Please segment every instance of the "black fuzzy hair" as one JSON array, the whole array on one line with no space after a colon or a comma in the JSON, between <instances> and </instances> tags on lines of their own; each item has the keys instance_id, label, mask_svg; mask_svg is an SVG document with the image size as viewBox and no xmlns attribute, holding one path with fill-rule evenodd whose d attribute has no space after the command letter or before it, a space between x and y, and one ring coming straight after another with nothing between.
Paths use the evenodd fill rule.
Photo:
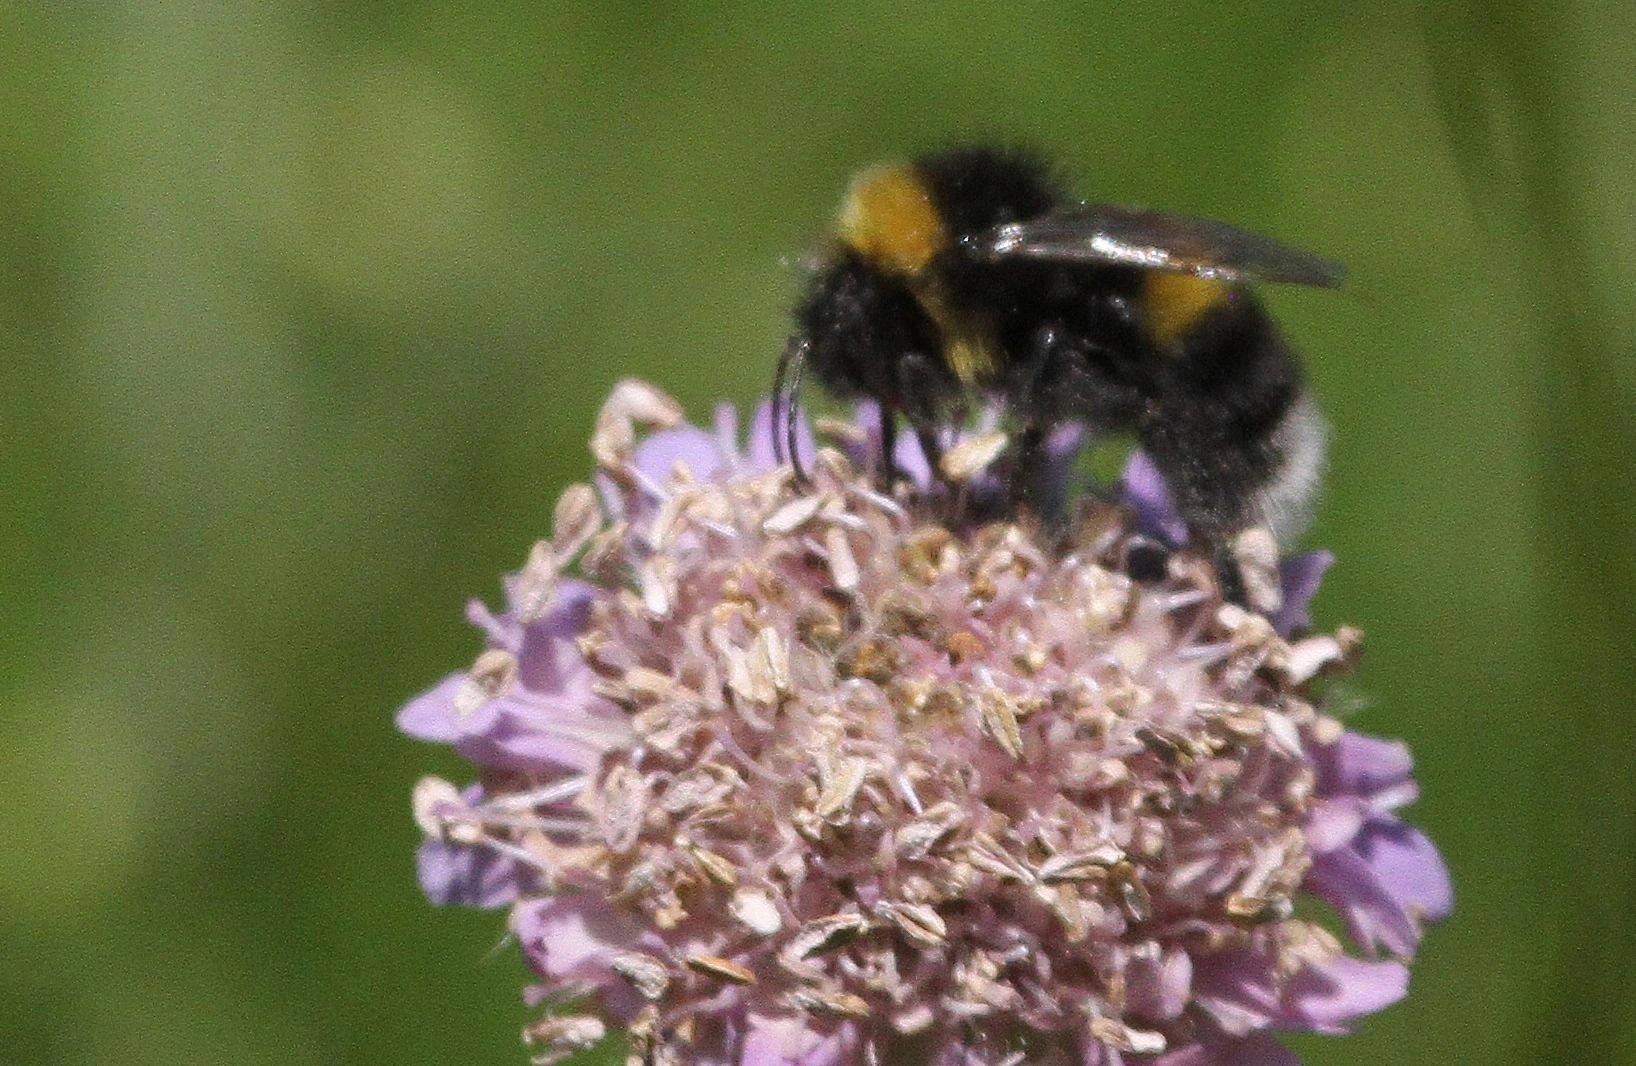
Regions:
<instances>
[{"instance_id":1,"label":"black fuzzy hair","mask_svg":"<svg viewBox=\"0 0 1636 1066\"><path fill-rule=\"evenodd\" d=\"M921 156L915 163L949 232L956 237L978 233L1000 225L1042 215L1062 204L1063 194L1047 165L1036 154L1026 148L965 145Z\"/></svg>"}]
</instances>

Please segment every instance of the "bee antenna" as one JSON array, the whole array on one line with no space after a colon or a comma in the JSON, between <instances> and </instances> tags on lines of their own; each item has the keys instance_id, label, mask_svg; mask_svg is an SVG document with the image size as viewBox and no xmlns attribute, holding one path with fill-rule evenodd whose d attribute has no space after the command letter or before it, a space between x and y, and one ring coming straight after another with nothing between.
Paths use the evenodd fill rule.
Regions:
<instances>
[{"instance_id":1,"label":"bee antenna","mask_svg":"<svg viewBox=\"0 0 1636 1066\"><path fill-rule=\"evenodd\" d=\"M806 358L810 343L806 338L797 337L790 340L778 362L774 381L771 415L774 453L780 463L789 462L799 485L809 485L811 480L802 464L798 447L798 430L800 414L800 394Z\"/></svg>"}]
</instances>

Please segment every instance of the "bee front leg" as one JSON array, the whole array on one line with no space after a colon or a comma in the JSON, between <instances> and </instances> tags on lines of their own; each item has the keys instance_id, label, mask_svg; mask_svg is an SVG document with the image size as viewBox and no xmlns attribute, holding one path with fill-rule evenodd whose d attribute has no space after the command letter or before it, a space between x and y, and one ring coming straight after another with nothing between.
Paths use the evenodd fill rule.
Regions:
<instances>
[{"instance_id":1,"label":"bee front leg","mask_svg":"<svg viewBox=\"0 0 1636 1066\"><path fill-rule=\"evenodd\" d=\"M906 469L898 462L897 451L898 434L897 413L895 409L883 404L881 408L880 437L880 452L877 468L877 476L882 487L890 491L895 482L901 479L913 485L915 479L912 471ZM916 424L913 428L922 451L927 458L931 478L935 480L939 476L942 452L941 445L932 429Z\"/></svg>"},{"instance_id":2,"label":"bee front leg","mask_svg":"<svg viewBox=\"0 0 1636 1066\"><path fill-rule=\"evenodd\" d=\"M1211 555L1221 596L1226 602L1241 606L1249 606L1245 578L1241 563L1229 544L1223 540L1211 545ZM1277 609L1275 604L1263 609Z\"/></svg>"},{"instance_id":3,"label":"bee front leg","mask_svg":"<svg viewBox=\"0 0 1636 1066\"><path fill-rule=\"evenodd\" d=\"M896 459L896 448L898 428L896 409L882 402L879 409L880 419L879 433L880 451L877 463L876 474L879 482L889 490L900 474Z\"/></svg>"},{"instance_id":4,"label":"bee front leg","mask_svg":"<svg viewBox=\"0 0 1636 1066\"><path fill-rule=\"evenodd\" d=\"M944 479L942 467L943 451L942 443L934 427L916 425L915 430L918 443L930 469L932 480L939 481Z\"/></svg>"},{"instance_id":5,"label":"bee front leg","mask_svg":"<svg viewBox=\"0 0 1636 1066\"><path fill-rule=\"evenodd\" d=\"M948 369L930 356L920 352L907 352L900 357L895 368L902 409L914 430L929 469L930 479L934 482L941 480L942 443L938 435L939 428L949 420L951 410L959 406L960 386Z\"/></svg>"}]
</instances>

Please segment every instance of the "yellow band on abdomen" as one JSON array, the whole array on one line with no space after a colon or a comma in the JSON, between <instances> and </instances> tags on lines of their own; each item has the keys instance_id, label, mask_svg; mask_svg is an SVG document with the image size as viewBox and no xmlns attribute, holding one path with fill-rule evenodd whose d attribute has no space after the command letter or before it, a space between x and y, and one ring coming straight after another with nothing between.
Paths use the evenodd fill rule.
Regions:
<instances>
[{"instance_id":1,"label":"yellow band on abdomen","mask_svg":"<svg viewBox=\"0 0 1636 1066\"><path fill-rule=\"evenodd\" d=\"M1228 284L1183 273L1155 272L1144 274L1142 293L1144 320L1150 336L1162 345L1171 346L1179 342L1193 324L1208 311L1226 300L1231 290Z\"/></svg>"}]
</instances>

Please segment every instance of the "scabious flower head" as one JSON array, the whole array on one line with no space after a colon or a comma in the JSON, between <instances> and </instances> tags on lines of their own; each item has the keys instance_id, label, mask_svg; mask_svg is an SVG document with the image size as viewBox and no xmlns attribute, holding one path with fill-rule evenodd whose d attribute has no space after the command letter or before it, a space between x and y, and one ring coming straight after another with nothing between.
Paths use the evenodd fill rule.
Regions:
<instances>
[{"instance_id":1,"label":"scabious flower head","mask_svg":"<svg viewBox=\"0 0 1636 1066\"><path fill-rule=\"evenodd\" d=\"M765 408L742 446L730 409L708 431L681 424L675 404L644 385L623 383L602 412L593 441L597 484L567 490L553 529L507 586L506 611L469 610L488 642L475 662L406 706L398 723L409 735L452 745L479 768L470 788L427 778L416 789L422 886L436 902L511 907L510 929L541 982L528 995L548 1013L524 1031L540 1062L555 1062L622 1026L636 1063L753 1066L846 1066L867 1063L1213 1066L1294 1061L1268 1034L1277 1029L1336 1033L1401 997L1423 922L1449 911L1450 887L1436 850L1393 812L1415 796L1405 747L1350 732L1313 705L1312 679L1349 664L1357 634L1304 635L1304 607L1328 558L1267 559L1268 614L1221 603L1208 566L1179 552L1149 581L1127 571L1182 535L1150 465L1135 461L1120 502L1087 496L1039 522L1005 514L997 434L975 433L944 458L953 485L934 479L911 441L896 459L908 482L890 496L879 490L870 420L827 427L808 487L775 460ZM1309 895L1339 912L1358 955L1297 904ZM1078 437L1065 431L1051 443L1055 471L1070 468Z\"/></svg>"}]
</instances>

